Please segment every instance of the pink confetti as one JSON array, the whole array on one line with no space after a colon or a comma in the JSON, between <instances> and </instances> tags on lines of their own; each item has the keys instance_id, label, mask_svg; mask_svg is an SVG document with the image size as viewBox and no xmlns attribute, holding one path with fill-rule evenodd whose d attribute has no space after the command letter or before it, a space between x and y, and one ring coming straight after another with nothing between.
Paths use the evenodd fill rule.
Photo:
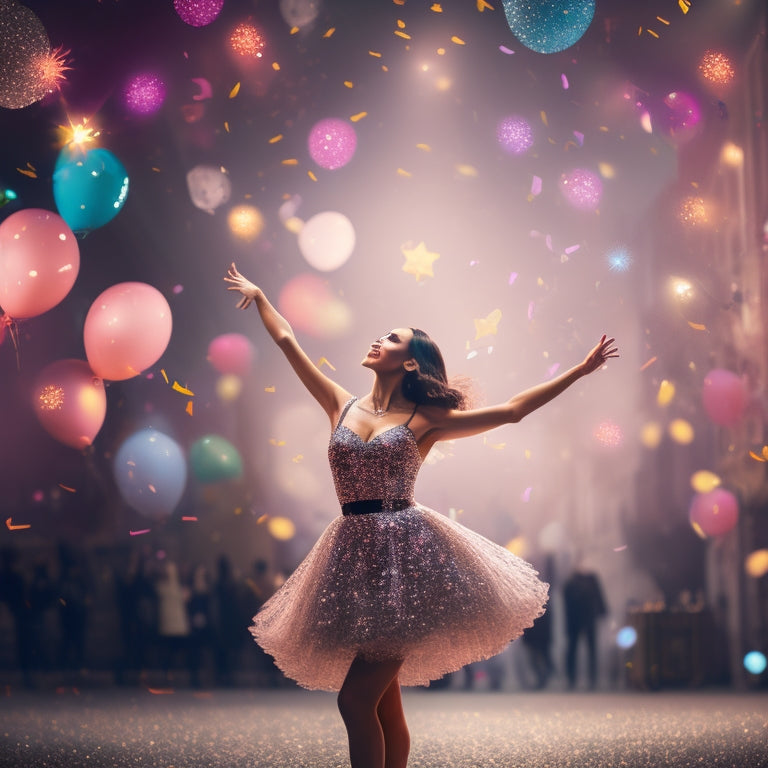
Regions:
<instances>
[{"instance_id":1,"label":"pink confetti","mask_svg":"<svg viewBox=\"0 0 768 768\"><path fill-rule=\"evenodd\" d=\"M566 91L569 87L569 83L566 75L565 74L561 74L561 78L562 88Z\"/></svg>"},{"instance_id":2,"label":"pink confetti","mask_svg":"<svg viewBox=\"0 0 768 768\"><path fill-rule=\"evenodd\" d=\"M499 45L499 50L503 53L510 55L514 54L514 51L506 47L507 46Z\"/></svg>"},{"instance_id":3,"label":"pink confetti","mask_svg":"<svg viewBox=\"0 0 768 768\"><path fill-rule=\"evenodd\" d=\"M480 263L479 260L473 260L469 262L470 267L472 267L477 265Z\"/></svg>"},{"instance_id":4,"label":"pink confetti","mask_svg":"<svg viewBox=\"0 0 768 768\"><path fill-rule=\"evenodd\" d=\"M534 311L534 307L535 305L533 301L530 301L528 306L528 310L527 317L528 315L528 320L531 320L533 316Z\"/></svg>"},{"instance_id":5,"label":"pink confetti","mask_svg":"<svg viewBox=\"0 0 768 768\"><path fill-rule=\"evenodd\" d=\"M546 248L547 246L548 250L553 251L551 235L547 234L545 238Z\"/></svg>"},{"instance_id":6,"label":"pink confetti","mask_svg":"<svg viewBox=\"0 0 768 768\"><path fill-rule=\"evenodd\" d=\"M182 521L198 521L198 517L194 516L182 516Z\"/></svg>"},{"instance_id":7,"label":"pink confetti","mask_svg":"<svg viewBox=\"0 0 768 768\"><path fill-rule=\"evenodd\" d=\"M615 552L618 552L626 550L628 547L628 545L624 545L617 547L613 548L614 553Z\"/></svg>"},{"instance_id":8,"label":"pink confetti","mask_svg":"<svg viewBox=\"0 0 768 768\"><path fill-rule=\"evenodd\" d=\"M150 529L140 529L142 530L133 531L129 531L130 536L136 536L145 534L150 532L152 530Z\"/></svg>"},{"instance_id":9,"label":"pink confetti","mask_svg":"<svg viewBox=\"0 0 768 768\"><path fill-rule=\"evenodd\" d=\"M184 289L182 285L178 284L173 287L172 292L176 295L180 294Z\"/></svg>"},{"instance_id":10,"label":"pink confetti","mask_svg":"<svg viewBox=\"0 0 768 768\"><path fill-rule=\"evenodd\" d=\"M530 496L532 491L532 487L527 487L523 492L520 497L523 502L527 502L530 500Z\"/></svg>"},{"instance_id":11,"label":"pink confetti","mask_svg":"<svg viewBox=\"0 0 768 768\"><path fill-rule=\"evenodd\" d=\"M558 370L560 366L560 362L554 364L548 368L547 373L548 378L551 378Z\"/></svg>"},{"instance_id":12,"label":"pink confetti","mask_svg":"<svg viewBox=\"0 0 768 768\"><path fill-rule=\"evenodd\" d=\"M530 193L533 196L537 196L541 193L542 189L542 179L534 174L532 181Z\"/></svg>"},{"instance_id":13,"label":"pink confetti","mask_svg":"<svg viewBox=\"0 0 768 768\"><path fill-rule=\"evenodd\" d=\"M514 283L518 276L518 273L514 272L510 273L508 284L511 285Z\"/></svg>"},{"instance_id":14,"label":"pink confetti","mask_svg":"<svg viewBox=\"0 0 768 768\"><path fill-rule=\"evenodd\" d=\"M565 253L569 255L574 252L578 251L580 249L580 245L576 244L568 247L565 249Z\"/></svg>"},{"instance_id":15,"label":"pink confetti","mask_svg":"<svg viewBox=\"0 0 768 768\"><path fill-rule=\"evenodd\" d=\"M576 131L573 131L573 134L579 146L583 146L584 142L584 134L580 132Z\"/></svg>"}]
</instances>

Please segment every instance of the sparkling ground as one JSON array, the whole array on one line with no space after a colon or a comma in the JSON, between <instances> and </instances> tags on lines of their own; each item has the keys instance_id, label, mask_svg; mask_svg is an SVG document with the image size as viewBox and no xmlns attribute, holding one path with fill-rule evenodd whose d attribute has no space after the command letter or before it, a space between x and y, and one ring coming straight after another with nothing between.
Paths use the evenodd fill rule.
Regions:
<instances>
[{"instance_id":1,"label":"sparkling ground","mask_svg":"<svg viewBox=\"0 0 768 768\"><path fill-rule=\"evenodd\" d=\"M405 706L412 737L410 768L479 768L492 765L507 768L710 768L768 768L768 698L767 694L701 693L474 693L418 690L406 691ZM83 768L340 768L347 765L345 737L332 694L294 690L261 691L257 690L157 693L136 689L74 692L57 693L9 693L0 700L0 766L18 768Z\"/></svg>"}]
</instances>

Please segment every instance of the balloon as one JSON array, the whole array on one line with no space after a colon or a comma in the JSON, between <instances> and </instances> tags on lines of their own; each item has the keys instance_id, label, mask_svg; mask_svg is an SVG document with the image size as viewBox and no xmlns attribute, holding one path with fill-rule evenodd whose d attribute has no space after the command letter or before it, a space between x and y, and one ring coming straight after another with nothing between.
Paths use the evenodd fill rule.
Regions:
<instances>
[{"instance_id":1,"label":"balloon","mask_svg":"<svg viewBox=\"0 0 768 768\"><path fill-rule=\"evenodd\" d=\"M226 333L218 336L211 341L208 347L208 360L217 371L224 374L234 374L242 376L248 373L253 362L255 350L251 341L244 335L237 333Z\"/></svg>"},{"instance_id":2,"label":"balloon","mask_svg":"<svg viewBox=\"0 0 768 768\"><path fill-rule=\"evenodd\" d=\"M55 306L67 296L77 277L80 264L79 246L73 232L60 216L47 210L30 208L21 210L12 214L0 224L0 305L9 316L16 318L27 318L40 315Z\"/></svg>"},{"instance_id":3,"label":"balloon","mask_svg":"<svg viewBox=\"0 0 768 768\"><path fill-rule=\"evenodd\" d=\"M36 379L33 390L33 407L40 422L46 431L57 440L68 446L81 449L90 446L102 426L106 415L106 394L102 380L96 376L85 361L74 359L64 359L46 366Z\"/></svg>"},{"instance_id":4,"label":"balloon","mask_svg":"<svg viewBox=\"0 0 768 768\"><path fill-rule=\"evenodd\" d=\"M218 167L207 165L198 165L187 173L187 185L191 200L195 206L202 210L212 214L215 209L229 200L231 193L231 183L227 174Z\"/></svg>"},{"instance_id":5,"label":"balloon","mask_svg":"<svg viewBox=\"0 0 768 768\"><path fill-rule=\"evenodd\" d=\"M85 319L84 336L86 354L92 369L97 375L109 380L122 380L132 378L155 363L163 354L170 339L172 327L172 315L167 301L157 289L150 285L138 282L127 282L114 285L102 292L92 304Z\"/></svg>"},{"instance_id":6,"label":"balloon","mask_svg":"<svg viewBox=\"0 0 768 768\"><path fill-rule=\"evenodd\" d=\"M592 21L595 10L595 0L522 0L502 0L504 10L510 30L523 45L535 52L549 54L561 51L575 44L584 34Z\"/></svg>"},{"instance_id":7,"label":"balloon","mask_svg":"<svg viewBox=\"0 0 768 768\"><path fill-rule=\"evenodd\" d=\"M53 177L53 192L58 211L75 233L86 233L107 223L121 210L127 197L129 181L125 167L110 151L100 148L85 150L65 147L59 155Z\"/></svg>"},{"instance_id":8,"label":"balloon","mask_svg":"<svg viewBox=\"0 0 768 768\"><path fill-rule=\"evenodd\" d=\"M121 494L126 503L137 511L152 518L159 519L169 515L179 502L186 484L187 470L182 450L172 438L152 428L147 428L136 432L122 443L116 455L114 465L115 478Z\"/></svg>"},{"instance_id":9,"label":"balloon","mask_svg":"<svg viewBox=\"0 0 768 768\"><path fill-rule=\"evenodd\" d=\"M299 28L308 26L314 22L320 10L321 0L280 0L279 5L280 12L284 20L291 28L295 27Z\"/></svg>"},{"instance_id":10,"label":"balloon","mask_svg":"<svg viewBox=\"0 0 768 768\"><path fill-rule=\"evenodd\" d=\"M669 136L676 144L682 144L693 138L700 129L701 115L701 108L698 102L691 94L681 91L674 91L667 94L663 99L664 109L664 121Z\"/></svg>"},{"instance_id":11,"label":"balloon","mask_svg":"<svg viewBox=\"0 0 768 768\"><path fill-rule=\"evenodd\" d=\"M325 280L314 274L303 273L296 276L286 283L279 295L278 302L281 311L295 328L319 338L336 338L348 331L352 323L352 316L348 305L331 293Z\"/></svg>"},{"instance_id":12,"label":"balloon","mask_svg":"<svg viewBox=\"0 0 768 768\"><path fill-rule=\"evenodd\" d=\"M181 19L190 26L199 27L206 26L211 23L217 18L223 7L224 0L174 0L174 8Z\"/></svg>"},{"instance_id":13,"label":"balloon","mask_svg":"<svg viewBox=\"0 0 768 768\"><path fill-rule=\"evenodd\" d=\"M561 193L572 206L581 210L595 210L600 202L603 190L602 183L598 175L588 169L578 168L561 175L559 185Z\"/></svg>"},{"instance_id":14,"label":"balloon","mask_svg":"<svg viewBox=\"0 0 768 768\"><path fill-rule=\"evenodd\" d=\"M347 261L355 246L355 231L349 219L341 213L330 211L326 211L315 215L306 222L299 233L298 238L299 249L307 262L315 268L321 271L331 271L336 269Z\"/></svg>"},{"instance_id":15,"label":"balloon","mask_svg":"<svg viewBox=\"0 0 768 768\"><path fill-rule=\"evenodd\" d=\"M738 501L734 494L722 488L717 488L707 493L697 494L693 497L689 509L689 521L699 535L708 536L720 536L732 530L738 522L739 510Z\"/></svg>"},{"instance_id":16,"label":"balloon","mask_svg":"<svg viewBox=\"0 0 768 768\"><path fill-rule=\"evenodd\" d=\"M217 482L238 477L242 474L242 460L236 448L228 440L216 435L207 435L194 442L189 450L189 456L191 471L202 484Z\"/></svg>"},{"instance_id":17,"label":"balloon","mask_svg":"<svg viewBox=\"0 0 768 768\"><path fill-rule=\"evenodd\" d=\"M328 170L335 170L349 163L355 152L357 144L357 138L354 128L347 121L336 118L327 118L316 123L311 130L308 139L308 145L309 153L314 162L321 167Z\"/></svg>"},{"instance_id":18,"label":"balloon","mask_svg":"<svg viewBox=\"0 0 768 768\"><path fill-rule=\"evenodd\" d=\"M123 95L126 108L135 114L142 115L152 115L160 109L165 99L166 93L166 85L158 75L150 72L145 72L133 76L128 82Z\"/></svg>"},{"instance_id":19,"label":"balloon","mask_svg":"<svg viewBox=\"0 0 768 768\"><path fill-rule=\"evenodd\" d=\"M747 403L747 393L742 379L732 372L724 369L712 369L705 377L702 389L702 399L705 411L711 420L716 424L723 426L733 426L741 420Z\"/></svg>"}]
</instances>

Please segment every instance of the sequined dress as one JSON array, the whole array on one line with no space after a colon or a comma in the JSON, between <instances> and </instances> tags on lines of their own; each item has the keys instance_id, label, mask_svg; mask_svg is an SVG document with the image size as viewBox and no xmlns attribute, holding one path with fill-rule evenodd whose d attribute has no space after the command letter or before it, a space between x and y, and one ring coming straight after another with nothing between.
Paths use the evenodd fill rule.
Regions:
<instances>
[{"instance_id":1,"label":"sequined dress","mask_svg":"<svg viewBox=\"0 0 768 768\"><path fill-rule=\"evenodd\" d=\"M347 405L329 441L329 460L340 504L370 499L383 499L383 511L367 514L340 515L332 520L304 560L255 617L249 631L285 674L305 688L336 691L340 688L352 661L359 654L370 660L404 659L399 676L401 685L423 685L469 663L498 654L543 612L549 591L532 566L509 551L447 517L412 501L414 486L422 461L415 438L407 423L395 426L366 442L342 423L353 398ZM410 500L405 509L392 509L391 501Z\"/></svg>"}]
</instances>

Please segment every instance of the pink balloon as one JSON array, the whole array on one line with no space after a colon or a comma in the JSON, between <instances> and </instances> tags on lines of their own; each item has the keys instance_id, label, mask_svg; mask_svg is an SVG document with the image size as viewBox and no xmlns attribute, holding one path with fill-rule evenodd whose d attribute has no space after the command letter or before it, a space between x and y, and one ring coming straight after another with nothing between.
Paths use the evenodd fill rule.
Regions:
<instances>
[{"instance_id":1,"label":"pink balloon","mask_svg":"<svg viewBox=\"0 0 768 768\"><path fill-rule=\"evenodd\" d=\"M21 210L12 214L0 224L0 307L12 318L26 318L38 316L51 309L64 299L72 288L79 272L80 260L78 243L71 229L58 214L46 210L30 208Z\"/></svg>"},{"instance_id":2,"label":"pink balloon","mask_svg":"<svg viewBox=\"0 0 768 768\"><path fill-rule=\"evenodd\" d=\"M172 317L170 308L164 296L153 286L138 282L127 282L114 285L102 292L92 304L87 314L84 329L84 339L86 354L92 369L100 377L110 380L124 380L134 377L155 363L163 355L170 339L172 327Z\"/></svg>"},{"instance_id":3,"label":"pink balloon","mask_svg":"<svg viewBox=\"0 0 768 768\"><path fill-rule=\"evenodd\" d=\"M236 333L226 333L218 336L211 341L208 347L208 360L217 371L223 374L234 374L242 376L248 373L254 360L255 352L253 344L246 336Z\"/></svg>"},{"instance_id":4,"label":"pink balloon","mask_svg":"<svg viewBox=\"0 0 768 768\"><path fill-rule=\"evenodd\" d=\"M707 536L720 536L732 530L737 525L739 514L739 508L738 501L734 494L722 488L717 488L707 493L696 494L692 500L689 510L689 519L694 529L699 530Z\"/></svg>"},{"instance_id":5,"label":"pink balloon","mask_svg":"<svg viewBox=\"0 0 768 768\"><path fill-rule=\"evenodd\" d=\"M747 393L742 379L732 372L724 369L713 369L706 376L703 383L702 394L703 405L708 416L714 423L724 426L732 426L740 421L747 403Z\"/></svg>"},{"instance_id":6,"label":"pink balloon","mask_svg":"<svg viewBox=\"0 0 768 768\"><path fill-rule=\"evenodd\" d=\"M107 402L103 381L93 373L86 361L74 359L64 359L46 366L36 379L33 392L33 407L40 422L46 431L58 441L71 447L82 449L92 444L105 419Z\"/></svg>"}]
</instances>

